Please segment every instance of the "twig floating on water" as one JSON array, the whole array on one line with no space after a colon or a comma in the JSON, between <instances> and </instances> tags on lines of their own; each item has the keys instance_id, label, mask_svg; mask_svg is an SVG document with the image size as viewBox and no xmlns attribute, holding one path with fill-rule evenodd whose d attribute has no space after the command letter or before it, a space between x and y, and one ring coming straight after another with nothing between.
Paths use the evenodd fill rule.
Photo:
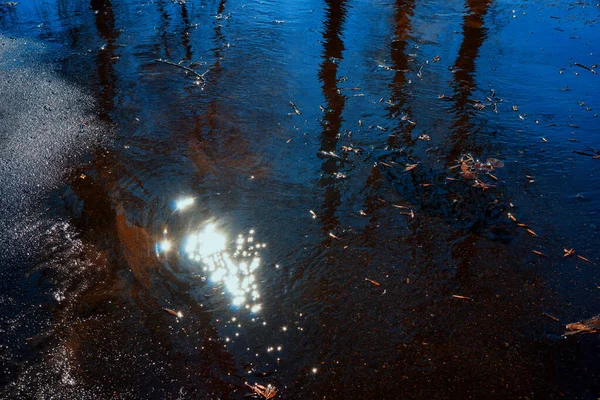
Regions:
<instances>
[{"instance_id":1,"label":"twig floating on water","mask_svg":"<svg viewBox=\"0 0 600 400\"><path fill-rule=\"evenodd\" d=\"M160 59L156 59L153 61L169 65L180 68L193 74L197 77L203 82L203 87L206 83L206 80L204 76L206 74L210 71L210 69L201 74L194 70L188 67L175 63L171 62L167 60Z\"/></svg>"},{"instance_id":2,"label":"twig floating on water","mask_svg":"<svg viewBox=\"0 0 600 400\"><path fill-rule=\"evenodd\" d=\"M557 322L561 321L557 318L547 313L543 312L542 315L547 317L555 321L556 322Z\"/></svg>"},{"instance_id":3,"label":"twig floating on water","mask_svg":"<svg viewBox=\"0 0 600 400\"><path fill-rule=\"evenodd\" d=\"M595 158L600 158L600 155L589 154L584 152L576 151L574 149L573 153L590 157Z\"/></svg>"},{"instance_id":4,"label":"twig floating on water","mask_svg":"<svg viewBox=\"0 0 600 400\"><path fill-rule=\"evenodd\" d=\"M589 67L579 63L575 62L574 65L585 69L593 73L593 74L597 74L597 72L593 69Z\"/></svg>"},{"instance_id":5,"label":"twig floating on water","mask_svg":"<svg viewBox=\"0 0 600 400\"><path fill-rule=\"evenodd\" d=\"M588 263L593 264L593 262L586 258L580 255L577 256L577 257L584 261Z\"/></svg>"},{"instance_id":6,"label":"twig floating on water","mask_svg":"<svg viewBox=\"0 0 600 400\"><path fill-rule=\"evenodd\" d=\"M543 257L547 257L547 255L541 252L534 250L532 250L533 253Z\"/></svg>"},{"instance_id":7,"label":"twig floating on water","mask_svg":"<svg viewBox=\"0 0 600 400\"><path fill-rule=\"evenodd\" d=\"M376 286L380 286L380 283L377 282L368 278L365 278L365 280L371 283Z\"/></svg>"},{"instance_id":8,"label":"twig floating on water","mask_svg":"<svg viewBox=\"0 0 600 400\"><path fill-rule=\"evenodd\" d=\"M301 115L302 113L296 106L293 102L290 101L289 103L293 110L297 115Z\"/></svg>"}]
</instances>

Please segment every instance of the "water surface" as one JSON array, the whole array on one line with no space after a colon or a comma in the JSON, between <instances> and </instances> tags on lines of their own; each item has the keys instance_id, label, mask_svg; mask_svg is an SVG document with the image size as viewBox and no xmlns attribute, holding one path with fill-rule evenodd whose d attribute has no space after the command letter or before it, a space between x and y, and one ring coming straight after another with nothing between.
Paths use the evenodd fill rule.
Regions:
<instances>
[{"instance_id":1,"label":"water surface","mask_svg":"<svg viewBox=\"0 0 600 400\"><path fill-rule=\"evenodd\" d=\"M242 398L252 392L244 383L276 386L279 398L597 398L600 392L597 335L562 337L565 324L600 314L599 287L600 162L591 148L600 149L598 53L600 8L594 2L350 0L280 2L270 1L179 1L59 0L0 3L0 37L1 273L1 396L8 398L212 398Z\"/></svg>"}]
</instances>

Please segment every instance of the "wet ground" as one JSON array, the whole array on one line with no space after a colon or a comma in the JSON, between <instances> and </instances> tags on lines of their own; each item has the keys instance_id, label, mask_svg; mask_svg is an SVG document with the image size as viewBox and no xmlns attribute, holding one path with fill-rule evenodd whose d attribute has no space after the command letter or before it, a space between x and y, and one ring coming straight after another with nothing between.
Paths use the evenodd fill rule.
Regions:
<instances>
[{"instance_id":1,"label":"wet ground","mask_svg":"<svg viewBox=\"0 0 600 400\"><path fill-rule=\"evenodd\" d=\"M600 6L594 2L437 1L199 1L51 0L0 3L0 397L74 399L242 399L253 391L244 383L276 386L278 399L466 398L595 399L600 395L600 338L595 334L563 336L566 324L600 314L600 178L599 77Z\"/></svg>"}]
</instances>

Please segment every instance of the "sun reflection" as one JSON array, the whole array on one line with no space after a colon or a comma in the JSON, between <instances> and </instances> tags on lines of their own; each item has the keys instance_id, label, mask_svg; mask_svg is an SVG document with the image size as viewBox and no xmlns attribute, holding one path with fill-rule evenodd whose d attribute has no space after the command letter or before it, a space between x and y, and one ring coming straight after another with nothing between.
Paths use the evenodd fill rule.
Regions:
<instances>
[{"instance_id":1,"label":"sun reflection","mask_svg":"<svg viewBox=\"0 0 600 400\"><path fill-rule=\"evenodd\" d=\"M195 199L191 197L186 197L188 198L183 198L176 201L175 202L175 210L178 211L184 210L194 204L195 200Z\"/></svg>"},{"instance_id":2,"label":"sun reflection","mask_svg":"<svg viewBox=\"0 0 600 400\"><path fill-rule=\"evenodd\" d=\"M251 229L248 236L239 235L235 241L233 254L229 253L227 236L217 229L216 224L208 223L199 231L191 234L184 240L182 249L184 253L190 260L203 266L209 280L212 284L222 284L231 297L232 306L245 308L256 314L262 309L259 303L260 295L254 273L261 264L260 254L257 250L266 246L261 244L255 244L253 235L255 231Z\"/></svg>"},{"instance_id":3,"label":"sun reflection","mask_svg":"<svg viewBox=\"0 0 600 400\"><path fill-rule=\"evenodd\" d=\"M156 249L157 254L161 254L168 253L172 248L172 244L169 240L165 239L160 242L156 243L155 249Z\"/></svg>"}]
</instances>

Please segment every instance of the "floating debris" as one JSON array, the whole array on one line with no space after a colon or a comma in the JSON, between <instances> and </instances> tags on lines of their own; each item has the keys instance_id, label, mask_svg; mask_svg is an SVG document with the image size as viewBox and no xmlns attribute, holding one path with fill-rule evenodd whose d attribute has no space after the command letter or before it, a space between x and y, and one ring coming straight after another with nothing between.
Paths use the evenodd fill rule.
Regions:
<instances>
[{"instance_id":1,"label":"floating debris","mask_svg":"<svg viewBox=\"0 0 600 400\"><path fill-rule=\"evenodd\" d=\"M341 240L340 238L335 235L331 232L330 231L329 236L339 241L340 240Z\"/></svg>"},{"instance_id":2,"label":"floating debris","mask_svg":"<svg viewBox=\"0 0 600 400\"><path fill-rule=\"evenodd\" d=\"M417 164L408 164L405 169L404 172L409 171L415 169L418 165L420 163L415 163Z\"/></svg>"},{"instance_id":3,"label":"floating debris","mask_svg":"<svg viewBox=\"0 0 600 400\"><path fill-rule=\"evenodd\" d=\"M376 286L380 286L380 283L376 281L372 280L368 278L365 278L365 280L371 283Z\"/></svg>"},{"instance_id":4,"label":"floating debris","mask_svg":"<svg viewBox=\"0 0 600 400\"><path fill-rule=\"evenodd\" d=\"M486 107L485 106L481 101L477 100L473 105L473 109L474 108L478 110L482 110Z\"/></svg>"},{"instance_id":5,"label":"floating debris","mask_svg":"<svg viewBox=\"0 0 600 400\"><path fill-rule=\"evenodd\" d=\"M458 165L452 168L460 167L462 176L466 179L477 179L479 173L484 173L488 174L498 168L504 167L504 162L494 158L489 158L484 162L474 158L471 154L465 154L460 157L458 161ZM481 183L476 185L484 188L485 189L489 187L488 185L482 184ZM498 180L499 179L493 175L494 180Z\"/></svg>"},{"instance_id":6,"label":"floating debris","mask_svg":"<svg viewBox=\"0 0 600 400\"><path fill-rule=\"evenodd\" d=\"M197 77L202 83L203 87L206 83L205 75L210 71L210 69L201 74L194 70L188 67L167 60L161 59L156 59L153 61L157 62L183 69L187 72L191 73Z\"/></svg>"},{"instance_id":7,"label":"floating debris","mask_svg":"<svg viewBox=\"0 0 600 400\"><path fill-rule=\"evenodd\" d=\"M575 62L574 65L580 67L589 71L596 75L597 73L594 69L579 63Z\"/></svg>"},{"instance_id":8,"label":"floating debris","mask_svg":"<svg viewBox=\"0 0 600 400\"><path fill-rule=\"evenodd\" d=\"M595 159L600 159L600 151L595 149L591 147L586 145L589 151L593 152L595 154L590 154L585 152L577 151L573 151L573 153L574 153L591 157Z\"/></svg>"},{"instance_id":9,"label":"floating debris","mask_svg":"<svg viewBox=\"0 0 600 400\"><path fill-rule=\"evenodd\" d=\"M586 258L580 255L577 256L577 257L584 261L588 263L593 264L593 262Z\"/></svg>"},{"instance_id":10,"label":"floating debris","mask_svg":"<svg viewBox=\"0 0 600 400\"><path fill-rule=\"evenodd\" d=\"M183 313L180 311L176 311L172 309L167 308L163 308L161 309L165 311L172 315L178 318L182 318L183 317Z\"/></svg>"},{"instance_id":11,"label":"floating debris","mask_svg":"<svg viewBox=\"0 0 600 400\"><path fill-rule=\"evenodd\" d=\"M259 384L251 385L246 382L246 386L247 386L253 390L255 396L259 396L265 399L271 399L275 397L277 393L277 391L276 387L269 384L266 388L265 386Z\"/></svg>"},{"instance_id":12,"label":"floating debris","mask_svg":"<svg viewBox=\"0 0 600 400\"><path fill-rule=\"evenodd\" d=\"M558 318L551 315L547 313L543 312L542 315L547 317L555 321L555 322L559 322L560 320Z\"/></svg>"},{"instance_id":13,"label":"floating debris","mask_svg":"<svg viewBox=\"0 0 600 400\"><path fill-rule=\"evenodd\" d=\"M312 210L309 210L310 214L311 214L313 219L316 219L317 218L317 214Z\"/></svg>"},{"instance_id":14,"label":"floating debris","mask_svg":"<svg viewBox=\"0 0 600 400\"><path fill-rule=\"evenodd\" d=\"M459 295L452 295L453 298L469 300L473 301L473 299L471 297Z\"/></svg>"},{"instance_id":15,"label":"floating debris","mask_svg":"<svg viewBox=\"0 0 600 400\"><path fill-rule=\"evenodd\" d=\"M541 252L534 250L532 250L533 253L543 257L547 257L547 255Z\"/></svg>"},{"instance_id":16,"label":"floating debris","mask_svg":"<svg viewBox=\"0 0 600 400\"><path fill-rule=\"evenodd\" d=\"M566 325L567 332L565 332L565 335L571 335L581 333L596 333L600 328L600 315L598 315L586 320L580 321Z\"/></svg>"},{"instance_id":17,"label":"floating debris","mask_svg":"<svg viewBox=\"0 0 600 400\"><path fill-rule=\"evenodd\" d=\"M574 254L575 252L576 251L572 248L569 250L568 250L565 248L563 248L563 250L565 254L562 256L567 257L568 257Z\"/></svg>"},{"instance_id":18,"label":"floating debris","mask_svg":"<svg viewBox=\"0 0 600 400\"><path fill-rule=\"evenodd\" d=\"M295 114L300 115L303 113L298 109L294 103L290 101L289 103L293 110Z\"/></svg>"},{"instance_id":19,"label":"floating debris","mask_svg":"<svg viewBox=\"0 0 600 400\"><path fill-rule=\"evenodd\" d=\"M341 146L341 149L346 152L353 152L354 154L358 154L364 150L360 148L354 148L350 146Z\"/></svg>"},{"instance_id":20,"label":"floating debris","mask_svg":"<svg viewBox=\"0 0 600 400\"><path fill-rule=\"evenodd\" d=\"M318 155L325 158L342 158L336 154L336 153L332 151L326 152L328 151L320 151L319 150Z\"/></svg>"},{"instance_id":21,"label":"floating debris","mask_svg":"<svg viewBox=\"0 0 600 400\"><path fill-rule=\"evenodd\" d=\"M527 232L531 234L532 236L537 237L539 236L532 230L528 228L527 229L526 228Z\"/></svg>"}]
</instances>

